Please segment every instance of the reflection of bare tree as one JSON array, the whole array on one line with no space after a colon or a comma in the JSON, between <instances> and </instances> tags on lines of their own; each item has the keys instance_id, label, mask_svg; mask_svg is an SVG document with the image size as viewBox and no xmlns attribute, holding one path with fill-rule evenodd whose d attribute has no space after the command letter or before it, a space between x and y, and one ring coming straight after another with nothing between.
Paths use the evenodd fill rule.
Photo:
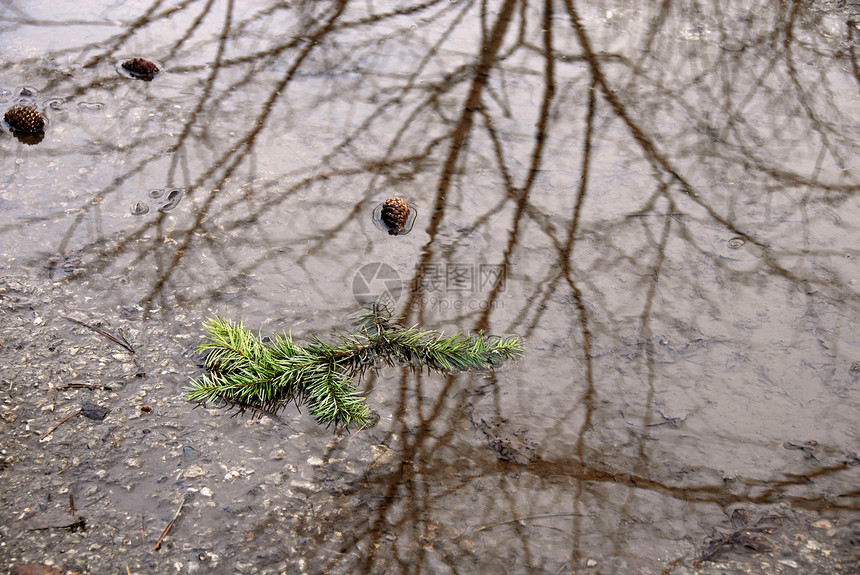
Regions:
<instances>
[{"instance_id":1,"label":"reflection of bare tree","mask_svg":"<svg viewBox=\"0 0 860 575\"><path fill-rule=\"evenodd\" d=\"M857 403L842 358L858 349L847 318L857 311L850 265L858 254L855 246L857 118L850 103L858 88L855 26L796 2L683 7L667 2L618 7L612 2L537 1L392 3L376 11L347 1L246 6L189 0L176 4L157 2L99 42L56 50L52 62L70 59L80 64L43 71L42 94L67 98L60 120L72 128L31 152L84 166L86 190L72 211L59 205L36 220L7 220L0 232L33 237L45 223L64 229L55 251L86 250L87 276L107 279L129 274L140 287L133 297L167 307L239 295L261 299L251 275L301 286L313 303L340 301L331 270L389 256L366 222L375 203L396 193L412 198L423 215L409 241L389 248L418 271L405 309L420 323L449 319L481 330L518 330L532 343L535 359L521 379L509 372L486 379L403 377L388 435L376 438L396 453L397 465L367 469L362 487L342 486L342 493L367 503L330 512L348 537L319 541L308 557L328 550L324 567L333 571L458 571L465 558L485 570L507 565L535 572L579 565L590 545L623 567L626 537L638 529L657 540L679 541L685 533L672 523L679 507L786 501L815 508L825 487L800 489L811 479L838 490L830 509L857 509L845 487L850 470L834 445L831 461L801 476L781 468L760 428L733 429L720 420L735 417L714 381L755 404L758 392L739 388L733 372L789 395L804 391L780 380L785 357L809 379L816 365L838 373L815 389ZM482 308L444 315L423 305L433 296L422 272L463 263L504 263L511 277L482 294ZM132 53L143 37L166 29L174 39L152 48L169 72L150 86L132 85L111 74L113 62ZM132 221L124 215L129 189L175 185L189 190L184 209ZM95 99L115 103L117 125L92 133L77 104ZM14 5L5 12L10 29L52 27ZM3 63L4 74L19 77L45 61L43 55ZM770 460L766 477L751 462L730 462L738 442L747 454ZM749 340L764 341L774 352L750 362ZM704 409L688 445L677 428ZM334 552L334 544L365 549L360 560ZM483 557L476 535L492 541L493 558ZM835 352L821 358L817 338ZM105 156L119 167L105 170Z\"/></svg>"}]
</instances>

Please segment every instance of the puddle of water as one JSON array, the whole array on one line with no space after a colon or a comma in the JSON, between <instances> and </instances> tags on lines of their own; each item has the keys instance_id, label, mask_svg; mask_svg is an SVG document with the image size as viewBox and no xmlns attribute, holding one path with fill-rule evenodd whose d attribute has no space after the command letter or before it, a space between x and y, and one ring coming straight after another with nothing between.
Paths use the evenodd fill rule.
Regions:
<instances>
[{"instance_id":1,"label":"puddle of water","mask_svg":"<svg viewBox=\"0 0 860 575\"><path fill-rule=\"evenodd\" d=\"M24 417L43 433L57 421L41 394L27 402L8 444L40 454L4 469L18 478L53 448L88 462L70 474L95 531L109 564L121 572L127 563L252 573L291 570L340 573L399 571L405 561L414 572L569 572L587 566L618 573L692 565L708 535L739 506L790 514L793 505L842 519L856 517L858 376L852 368L860 358L857 330L858 112L852 55L860 29L834 5L730 2L693 11L645 2L562 3L504 2L484 14L478 2L382 3L301 3L291 6L259 0L241 6L187 2L175 10L147 12L147 3L89 3L89 15L55 33L65 14L8 13L23 25L4 29L0 113L26 89L49 122L43 139L31 146L0 133L0 231L1 273L35 288L6 288L19 329L33 325L33 339L72 337L56 323L36 330L32 313L79 314L135 331L140 365L109 358L74 372L132 381L116 391L91 393L114 410L100 432L97 456L83 438L89 424L78 416L54 444L23 428ZM401 282L398 305L408 322L439 329L521 335L528 346L525 358L492 374L414 375L387 368L361 383L382 420L375 429L333 435L294 410L252 423L217 410L195 410L181 398L184 385L201 372L194 352L205 317L220 312L264 333L289 330L298 339L339 328L356 305L355 278L382 263L389 276L360 276L370 290ZM374 224L374 209L393 195L408 198L414 213L409 235L391 236ZM173 544L152 559L152 533L167 522L187 489L195 490ZM50 473L36 485L12 492L14 514L65 484ZM134 56L157 62L161 73L146 83L119 74L114 64ZM71 354L68 343L39 370L61 373ZM43 543L30 535L14 549L20 558ZM56 404L70 410L81 394L71 389ZM812 440L822 448L814 453L783 447Z\"/></svg>"}]
</instances>

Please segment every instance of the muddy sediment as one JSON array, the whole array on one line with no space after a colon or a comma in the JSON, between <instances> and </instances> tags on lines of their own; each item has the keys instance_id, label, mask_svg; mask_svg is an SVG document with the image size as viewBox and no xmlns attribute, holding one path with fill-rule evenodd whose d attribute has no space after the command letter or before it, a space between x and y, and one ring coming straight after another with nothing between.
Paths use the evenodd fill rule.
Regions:
<instances>
[{"instance_id":1,"label":"muddy sediment","mask_svg":"<svg viewBox=\"0 0 860 575\"><path fill-rule=\"evenodd\" d=\"M232 418L220 410L197 410L182 398L183 387L200 372L196 334L166 327L143 317L70 309L69 285L62 282L31 282L22 276L0 278L0 311L5 319L0 342L0 360L4 366L0 468L3 485L0 549L4 573L28 564L53 566L69 573L152 572L279 573L272 563L300 565L309 537L325 537L330 514L347 512L326 484L295 477L296 466L277 444L256 446L253 455L228 437L243 428L261 432L275 428L279 437L297 439L301 434L280 418ZM161 535L184 500L183 509L156 551ZM104 334L132 344L133 353ZM265 460L268 473L254 461ZM322 465L319 455L309 463Z\"/></svg>"},{"instance_id":2,"label":"muddy sediment","mask_svg":"<svg viewBox=\"0 0 860 575\"><path fill-rule=\"evenodd\" d=\"M108 315L94 310L71 310L70 284L8 276L0 279L0 311L4 318L0 355L4 366L0 466L3 485L0 552L6 572L19 574L22 566L54 567L56 573L349 573L363 565L392 566L386 554L367 564L373 538L353 531L373 517L372 507L386 489L369 483L373 476L403 475L398 447L375 443L370 436L360 443L353 460L326 460L326 453L285 448L267 438L294 444L326 432L308 425L297 412L259 419L233 418L220 409L196 410L181 397L184 384L202 372L195 348L200 336L197 324L167 327L140 314ZM860 520L778 504L733 506L743 512L741 522L733 515L707 533L692 529L672 556L660 549L642 565L650 573L660 563L666 573L854 573L860 563ZM540 446L502 429L503 423L475 419L477 444L496 452L504 473L517 473L540 460ZM501 526L462 527L438 525L431 544L441 549L492 543ZM605 573L606 559L585 552L580 559L583 572ZM131 345L133 352L108 336Z\"/></svg>"}]
</instances>

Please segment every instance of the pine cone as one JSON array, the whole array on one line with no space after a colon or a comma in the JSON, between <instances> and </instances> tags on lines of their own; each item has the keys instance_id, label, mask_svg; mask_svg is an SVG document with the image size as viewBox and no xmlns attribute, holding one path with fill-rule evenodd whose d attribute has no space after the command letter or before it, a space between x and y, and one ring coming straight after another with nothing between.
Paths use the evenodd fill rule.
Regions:
<instances>
[{"instance_id":1,"label":"pine cone","mask_svg":"<svg viewBox=\"0 0 860 575\"><path fill-rule=\"evenodd\" d=\"M45 122L44 117L35 108L24 106L15 106L7 111L4 116L4 119L14 131L36 134L44 131Z\"/></svg>"},{"instance_id":2,"label":"pine cone","mask_svg":"<svg viewBox=\"0 0 860 575\"><path fill-rule=\"evenodd\" d=\"M153 62L139 58L135 58L130 60L125 61L121 64L123 68L133 75L141 78L152 79L155 75L159 73L159 68Z\"/></svg>"},{"instance_id":3,"label":"pine cone","mask_svg":"<svg viewBox=\"0 0 860 575\"><path fill-rule=\"evenodd\" d=\"M394 197L385 201L382 206L381 215L381 219L386 225L395 230L401 230L404 226L407 220L409 213L409 207L406 201L399 197Z\"/></svg>"}]
</instances>

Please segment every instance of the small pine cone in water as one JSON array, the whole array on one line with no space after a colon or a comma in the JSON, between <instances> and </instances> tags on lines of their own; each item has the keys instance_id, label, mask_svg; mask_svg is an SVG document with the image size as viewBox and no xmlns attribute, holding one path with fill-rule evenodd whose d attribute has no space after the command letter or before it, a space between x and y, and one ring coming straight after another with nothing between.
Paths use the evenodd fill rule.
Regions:
<instances>
[{"instance_id":1,"label":"small pine cone in water","mask_svg":"<svg viewBox=\"0 0 860 575\"><path fill-rule=\"evenodd\" d=\"M399 197L394 197L384 201L381 212L381 218L384 223L391 228L397 230L401 230L406 223L409 213L409 207L406 201Z\"/></svg>"},{"instance_id":2,"label":"small pine cone in water","mask_svg":"<svg viewBox=\"0 0 860 575\"><path fill-rule=\"evenodd\" d=\"M153 78L159 71L157 65L150 61L139 58L132 59L122 63L122 67L129 72L134 75L145 78Z\"/></svg>"},{"instance_id":3,"label":"small pine cone in water","mask_svg":"<svg viewBox=\"0 0 860 575\"><path fill-rule=\"evenodd\" d=\"M24 106L15 106L7 111L4 116L5 120L13 130L29 133L41 133L44 129L45 121L42 115L35 108Z\"/></svg>"}]
</instances>

